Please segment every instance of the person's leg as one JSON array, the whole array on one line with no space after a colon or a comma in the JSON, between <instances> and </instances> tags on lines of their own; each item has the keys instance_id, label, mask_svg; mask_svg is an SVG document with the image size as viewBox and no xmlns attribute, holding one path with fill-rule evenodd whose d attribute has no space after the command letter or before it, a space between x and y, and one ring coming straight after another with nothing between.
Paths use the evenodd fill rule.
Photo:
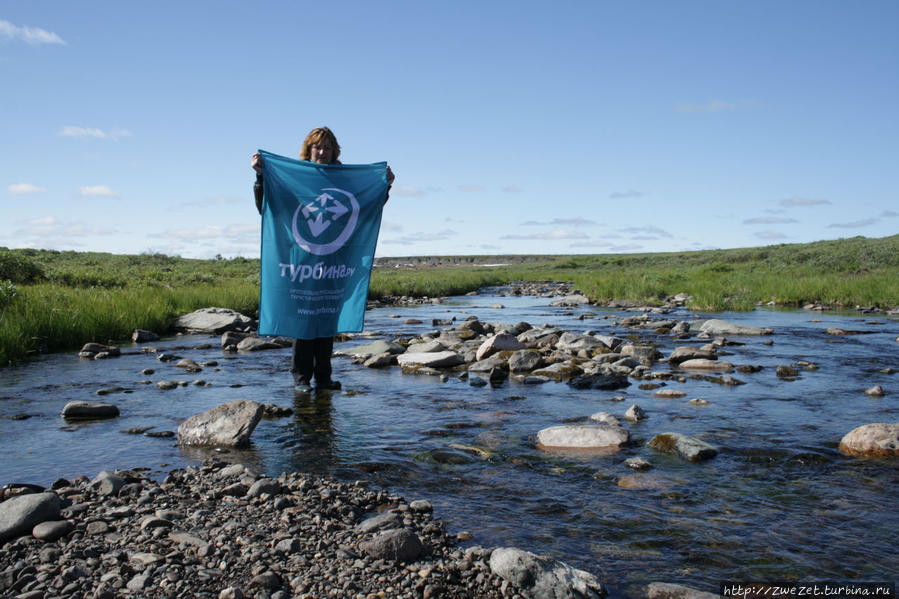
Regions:
<instances>
[{"instance_id":1,"label":"person's leg","mask_svg":"<svg viewBox=\"0 0 899 599\"><path fill-rule=\"evenodd\" d=\"M294 339L293 346L292 366L291 371L293 375L295 385L302 385L307 386L311 384L314 366L314 342L317 340Z\"/></svg>"},{"instance_id":2,"label":"person's leg","mask_svg":"<svg viewBox=\"0 0 899 599\"><path fill-rule=\"evenodd\" d=\"M331 355L333 351L333 338L315 338L314 361L314 374L317 387L323 389L340 389L340 383L332 380Z\"/></svg>"}]
</instances>

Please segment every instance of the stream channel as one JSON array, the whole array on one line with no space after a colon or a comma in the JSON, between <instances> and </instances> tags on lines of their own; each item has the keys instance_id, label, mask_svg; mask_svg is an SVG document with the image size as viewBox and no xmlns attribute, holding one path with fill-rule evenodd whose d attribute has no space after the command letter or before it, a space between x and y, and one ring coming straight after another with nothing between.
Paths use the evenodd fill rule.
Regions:
<instances>
[{"instance_id":1,"label":"stream channel","mask_svg":"<svg viewBox=\"0 0 899 599\"><path fill-rule=\"evenodd\" d=\"M690 378L664 384L688 394L680 399L658 399L638 381L619 391L575 390L562 382L528 386L510 379L499 386L474 387L453 371L444 383L438 376L404 374L400 368L367 369L347 358L334 357L335 377L343 383L343 391L295 396L289 372L290 349L243 354L224 354L217 337L190 335L166 338L150 346L196 360L219 363L190 375L136 346L122 345L123 356L101 361L80 360L75 353L48 355L27 364L0 370L0 481L48 485L59 477L94 476L101 470L143 467L154 478L211 456L245 463L274 477L284 471L312 472L365 482L411 499L428 499L451 533L469 531L474 539L461 545L512 546L555 557L598 576L619 596L641 597L640 586L653 581L676 582L716 593L720 581L898 581L899 459L850 458L836 449L842 436L862 424L897 421L899 374L899 320L896 316L760 309L747 313L700 314L682 309L663 318L715 318L775 330L771 337L732 337L742 345L727 347L732 364L764 366L753 374L731 373L746 384L732 387ZM619 320L634 313L592 306L552 308L551 298L502 296L497 289L474 296L447 298L441 304L373 309L366 314L366 336L334 345L336 349L435 331L431 319L463 319L474 314L485 322L548 324L573 332L591 331L656 344L666 358L675 346L709 343L620 327ZM122 433L123 428L153 427L151 431L174 431L184 418L239 398L293 408L293 416L259 422L247 451L220 452L178 447L174 439ZM550 452L534 447L538 430L606 411L620 418L636 402L649 419L627 426L633 442L617 454ZM650 449L645 443L662 431L690 434L716 446L721 452L711 460L694 464ZM76 400L114 402L122 414L111 420L72 424L59 417L64 404ZM775 368L805 360L818 366L790 381L776 377ZM636 455L651 461L653 468L636 474L623 461ZM157 380L207 381L162 391ZM863 391L879 383L887 391L884 397L869 397ZM858 332L844 337L825 333L830 326ZM123 392L97 397L99 388L124 387ZM707 406L687 403L692 398L705 398ZM656 363L652 370L669 370L667 363Z\"/></svg>"}]
</instances>

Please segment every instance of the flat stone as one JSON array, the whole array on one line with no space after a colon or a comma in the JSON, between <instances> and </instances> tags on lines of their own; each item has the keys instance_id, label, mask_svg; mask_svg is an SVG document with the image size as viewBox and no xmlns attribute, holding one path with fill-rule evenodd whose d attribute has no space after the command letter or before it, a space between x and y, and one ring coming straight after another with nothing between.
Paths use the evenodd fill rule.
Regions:
<instances>
[{"instance_id":1,"label":"flat stone","mask_svg":"<svg viewBox=\"0 0 899 599\"><path fill-rule=\"evenodd\" d=\"M261 418L264 411L263 404L253 401L233 401L196 415L189 418L178 427L178 443L185 445L224 446L233 447L243 447L248 444L251 435Z\"/></svg>"},{"instance_id":2,"label":"flat stone","mask_svg":"<svg viewBox=\"0 0 899 599\"><path fill-rule=\"evenodd\" d=\"M573 568L563 562L540 556L512 547L495 548L491 554L489 562L490 569L494 574L524 590L533 599L600 599L608 593L599 580L587 572Z\"/></svg>"},{"instance_id":3,"label":"flat stone","mask_svg":"<svg viewBox=\"0 0 899 599\"><path fill-rule=\"evenodd\" d=\"M734 369L734 365L726 361L696 358L683 361L678 366L679 368L686 369L712 370L717 371L730 371Z\"/></svg>"},{"instance_id":4,"label":"flat stone","mask_svg":"<svg viewBox=\"0 0 899 599\"><path fill-rule=\"evenodd\" d=\"M66 404L61 413L63 418L71 420L81 419L88 420L113 418L119 416L119 411L118 407L112 404L82 401L74 401Z\"/></svg>"},{"instance_id":5,"label":"flat stone","mask_svg":"<svg viewBox=\"0 0 899 599\"><path fill-rule=\"evenodd\" d=\"M75 527L74 522L67 520L55 520L53 521L46 521L36 525L32 530L32 534L35 538L46 541L52 541L63 537L70 533Z\"/></svg>"},{"instance_id":6,"label":"flat stone","mask_svg":"<svg viewBox=\"0 0 899 599\"><path fill-rule=\"evenodd\" d=\"M189 333L197 333L220 334L226 331L252 327L254 323L253 319L247 317L233 310L223 308L211 307L197 310L191 313L183 315L177 318L174 324L174 328Z\"/></svg>"},{"instance_id":7,"label":"flat stone","mask_svg":"<svg viewBox=\"0 0 899 599\"><path fill-rule=\"evenodd\" d=\"M662 433L655 436L648 444L651 448L667 453L676 453L688 461L695 462L712 458L718 454L718 450L713 446L698 439L678 433Z\"/></svg>"},{"instance_id":8,"label":"flat stone","mask_svg":"<svg viewBox=\"0 0 899 599\"><path fill-rule=\"evenodd\" d=\"M437 368L444 368L456 366L462 364L464 361L460 355L453 351L450 350L437 352L418 352L401 354L397 356L397 361L400 366L419 366Z\"/></svg>"},{"instance_id":9,"label":"flat stone","mask_svg":"<svg viewBox=\"0 0 899 599\"><path fill-rule=\"evenodd\" d=\"M537 437L537 447L542 449L561 448L596 449L619 448L630 440L628 431L620 427L604 425L562 425L539 430Z\"/></svg>"}]
</instances>

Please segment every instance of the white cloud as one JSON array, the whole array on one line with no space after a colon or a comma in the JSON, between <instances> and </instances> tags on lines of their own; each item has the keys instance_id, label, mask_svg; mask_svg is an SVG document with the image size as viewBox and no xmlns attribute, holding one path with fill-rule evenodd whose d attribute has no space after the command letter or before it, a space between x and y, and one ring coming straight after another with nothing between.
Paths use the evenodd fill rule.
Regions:
<instances>
[{"instance_id":1,"label":"white cloud","mask_svg":"<svg viewBox=\"0 0 899 599\"><path fill-rule=\"evenodd\" d=\"M597 226L598 222L580 217L574 217L572 218L558 218L545 222L533 221L527 221L520 224L523 226L543 226L547 225L552 226Z\"/></svg>"},{"instance_id":2,"label":"white cloud","mask_svg":"<svg viewBox=\"0 0 899 599\"><path fill-rule=\"evenodd\" d=\"M508 193L518 193L523 191L523 189L518 186L513 184L514 185L509 185L502 188L502 191Z\"/></svg>"},{"instance_id":3,"label":"white cloud","mask_svg":"<svg viewBox=\"0 0 899 599\"><path fill-rule=\"evenodd\" d=\"M437 241L445 241L458 234L453 230L448 229L434 233L415 233L396 238L382 240L380 243L385 244L411 245L415 243Z\"/></svg>"},{"instance_id":4,"label":"white cloud","mask_svg":"<svg viewBox=\"0 0 899 599\"><path fill-rule=\"evenodd\" d=\"M632 239L650 240L673 237L670 233L660 228L653 226L645 226L643 227L631 227L619 229L620 232L633 236Z\"/></svg>"},{"instance_id":5,"label":"white cloud","mask_svg":"<svg viewBox=\"0 0 899 599\"><path fill-rule=\"evenodd\" d=\"M843 223L834 223L827 226L830 228L857 228L870 226L876 224L879 220L875 218L869 218L856 221L849 222Z\"/></svg>"},{"instance_id":6,"label":"white cloud","mask_svg":"<svg viewBox=\"0 0 899 599\"><path fill-rule=\"evenodd\" d=\"M94 236L116 234L117 230L100 227L89 226L81 222L59 219L52 216L30 219L23 222L24 226L13 233L16 237L49 239Z\"/></svg>"},{"instance_id":7,"label":"white cloud","mask_svg":"<svg viewBox=\"0 0 899 599\"><path fill-rule=\"evenodd\" d=\"M64 126L58 133L59 136L82 138L108 139L116 142L119 138L131 136L131 132L123 129L114 129L109 131L105 131L97 128L86 128L74 126Z\"/></svg>"},{"instance_id":8,"label":"white cloud","mask_svg":"<svg viewBox=\"0 0 899 599\"><path fill-rule=\"evenodd\" d=\"M757 238L769 240L782 239L787 238L786 235L775 231L767 230L765 231L758 232L754 234Z\"/></svg>"},{"instance_id":9,"label":"white cloud","mask_svg":"<svg viewBox=\"0 0 899 599\"><path fill-rule=\"evenodd\" d=\"M588 239L589 237L585 233L562 230L555 230L547 233L539 233L523 235L505 235L500 237L500 239L519 240L556 240L579 239Z\"/></svg>"},{"instance_id":10,"label":"white cloud","mask_svg":"<svg viewBox=\"0 0 899 599\"><path fill-rule=\"evenodd\" d=\"M425 195L429 192L425 189L412 186L393 186L390 191L390 195L393 196L420 197Z\"/></svg>"},{"instance_id":11,"label":"white cloud","mask_svg":"<svg viewBox=\"0 0 899 599\"><path fill-rule=\"evenodd\" d=\"M461 185L457 187L460 191L469 192L476 192L483 191L484 187L481 185Z\"/></svg>"},{"instance_id":12,"label":"white cloud","mask_svg":"<svg viewBox=\"0 0 899 599\"><path fill-rule=\"evenodd\" d=\"M207 225L203 227L171 229L158 233L148 235L148 237L169 239L187 242L195 242L199 240L216 239L226 239L232 243L237 240L258 241L260 230L260 224L238 224L225 226Z\"/></svg>"},{"instance_id":13,"label":"white cloud","mask_svg":"<svg viewBox=\"0 0 899 599\"><path fill-rule=\"evenodd\" d=\"M44 30L39 28L26 26L17 26L5 20L0 20L0 39L7 39L15 41L23 41L32 45L47 44L55 44L66 45L65 41L55 33Z\"/></svg>"},{"instance_id":14,"label":"white cloud","mask_svg":"<svg viewBox=\"0 0 899 599\"><path fill-rule=\"evenodd\" d=\"M46 187L39 186L28 183L18 183L16 184L11 184L7 186L7 193L14 195L23 195L40 193L48 191Z\"/></svg>"},{"instance_id":15,"label":"white cloud","mask_svg":"<svg viewBox=\"0 0 899 599\"><path fill-rule=\"evenodd\" d=\"M609 195L609 199L621 199L636 198L643 197L645 194L642 192L635 190L631 189L623 192L614 192Z\"/></svg>"},{"instance_id":16,"label":"white cloud","mask_svg":"<svg viewBox=\"0 0 899 599\"><path fill-rule=\"evenodd\" d=\"M793 206L804 207L820 205L829 205L833 204L829 200L825 199L804 198L798 197L782 199L778 202L783 206Z\"/></svg>"},{"instance_id":17,"label":"white cloud","mask_svg":"<svg viewBox=\"0 0 899 599\"><path fill-rule=\"evenodd\" d=\"M118 197L117 193L107 186L103 185L96 186L80 186L81 197L109 197L113 198Z\"/></svg>"},{"instance_id":18,"label":"white cloud","mask_svg":"<svg viewBox=\"0 0 899 599\"><path fill-rule=\"evenodd\" d=\"M613 245L611 242L603 240L593 240L589 241L581 241L572 243L570 247L603 247L605 248L610 247Z\"/></svg>"},{"instance_id":19,"label":"white cloud","mask_svg":"<svg viewBox=\"0 0 899 599\"><path fill-rule=\"evenodd\" d=\"M791 218L775 217L757 217L755 218L743 220L743 224L786 224L799 222L796 220Z\"/></svg>"}]
</instances>

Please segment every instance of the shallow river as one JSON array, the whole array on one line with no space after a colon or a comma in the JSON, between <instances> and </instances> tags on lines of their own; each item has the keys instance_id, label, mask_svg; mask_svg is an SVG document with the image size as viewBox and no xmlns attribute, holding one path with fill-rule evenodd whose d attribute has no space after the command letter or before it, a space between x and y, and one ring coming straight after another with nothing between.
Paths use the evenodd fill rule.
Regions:
<instances>
[{"instance_id":1,"label":"shallow river","mask_svg":"<svg viewBox=\"0 0 899 599\"><path fill-rule=\"evenodd\" d=\"M249 451L213 455L248 463L272 475L289 470L329 473L346 480L364 480L412 499L429 499L451 532L470 531L475 539L468 544L510 545L556 557L598 575L619 595L638 596L639 586L652 581L678 582L714 592L721 580L892 581L899 579L897 552L899 460L847 458L836 450L842 436L857 426L874 422L896 422L899 403L899 365L899 321L895 317L759 310L752 313L696 314L682 310L671 318L713 317L774 330L774 336L733 338L746 345L729 347L728 362L765 366L757 374L733 374L746 385L730 387L693 379L666 384L689 394L681 399L657 399L637 381L620 391L578 391L558 382L529 387L509 380L500 387L473 387L453 374L446 383L431 375L403 375L399 369L371 370L335 357L335 377L343 382L343 392L295 398L288 372L289 349L231 356L221 351L217 338L185 335L150 345L199 361L216 360L219 366L190 375L133 347L122 347L127 356L103 361L82 361L73 354L47 356L24 366L0 370L0 482L50 483L58 477L93 476L103 469L146 467L157 478L172 468L201 462L209 452L177 447L173 439L124 434L123 429L144 426L173 431L184 418L228 401L245 398L294 408L293 417L260 422ZM387 339L432 331L431 320L476 315L485 322L549 324L578 333L588 330L658 343L666 357L676 344L669 336L620 328L615 322L628 313L591 307L568 309L551 307L549 298L480 296L448 299L444 304L370 310L365 329ZM605 410L619 417L635 402L650 416L645 422L627 425L635 443L613 455L548 453L534 448L537 430ZM692 464L654 451L644 445L654 434L672 431L697 436L721 449L717 458ZM80 424L65 423L58 413L71 400L106 401L120 406L120 418ZM774 368L804 360L819 365L790 382L778 379ZM207 380L208 384L163 391L143 380ZM633 455L647 458L655 467L637 476L622 463ZM869 333L837 337L824 333L828 326ZM888 395L874 399L862 391L880 383ZM127 390L100 398L95 391L117 385ZM336 345L336 349L370 342L359 339ZM690 405L690 398L705 398L709 405ZM422 320L422 325L402 324L408 317ZM479 451L452 448L450 444L477 447ZM212 349L188 349L210 342Z\"/></svg>"}]
</instances>

